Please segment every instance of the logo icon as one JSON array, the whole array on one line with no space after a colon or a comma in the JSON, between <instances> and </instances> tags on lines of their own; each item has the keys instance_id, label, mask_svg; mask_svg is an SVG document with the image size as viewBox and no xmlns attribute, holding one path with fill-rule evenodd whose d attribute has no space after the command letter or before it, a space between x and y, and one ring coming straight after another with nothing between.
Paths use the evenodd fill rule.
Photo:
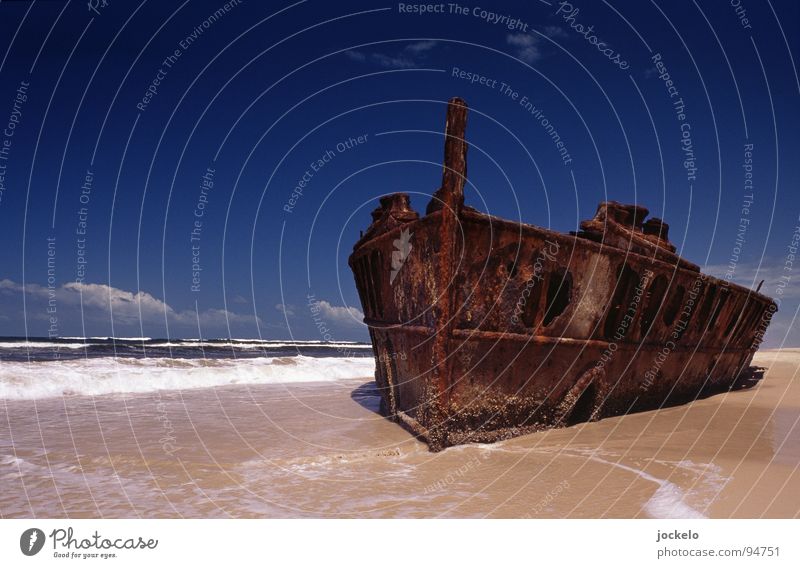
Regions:
<instances>
[{"instance_id":1,"label":"logo icon","mask_svg":"<svg viewBox=\"0 0 800 568\"><path fill-rule=\"evenodd\" d=\"M43 530L36 528L30 528L23 532L20 538L20 548L23 554L27 556L33 556L40 552L45 543L45 536Z\"/></svg>"},{"instance_id":2,"label":"logo icon","mask_svg":"<svg viewBox=\"0 0 800 568\"><path fill-rule=\"evenodd\" d=\"M402 231L399 238L393 241L393 244L396 250L392 251L390 282L392 284L400 270L405 263L411 252L412 248L410 240L413 235L408 229Z\"/></svg>"}]
</instances>

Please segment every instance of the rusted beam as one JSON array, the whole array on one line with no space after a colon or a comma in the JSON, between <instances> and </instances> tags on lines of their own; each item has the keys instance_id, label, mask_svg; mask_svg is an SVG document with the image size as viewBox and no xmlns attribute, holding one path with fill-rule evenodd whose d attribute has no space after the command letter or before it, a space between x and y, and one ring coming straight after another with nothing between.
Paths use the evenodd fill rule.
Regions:
<instances>
[{"instance_id":1,"label":"rusted beam","mask_svg":"<svg viewBox=\"0 0 800 568\"><path fill-rule=\"evenodd\" d=\"M464 188L467 172L466 158L468 146L465 137L468 107L465 101L458 97L453 97L448 102L445 132L445 142L442 181L441 186L434 194L427 208L427 214L436 211L443 207L448 208L457 214L464 202Z\"/></svg>"}]
</instances>

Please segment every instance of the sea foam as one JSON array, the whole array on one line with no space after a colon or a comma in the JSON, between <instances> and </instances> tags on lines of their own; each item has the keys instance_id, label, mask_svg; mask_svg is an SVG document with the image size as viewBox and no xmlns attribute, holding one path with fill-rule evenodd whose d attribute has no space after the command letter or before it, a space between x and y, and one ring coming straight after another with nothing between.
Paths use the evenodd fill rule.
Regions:
<instances>
[{"instance_id":1,"label":"sea foam","mask_svg":"<svg viewBox=\"0 0 800 568\"><path fill-rule=\"evenodd\" d=\"M374 372L374 359L365 357L322 357L289 356L240 359L196 359L99 357L60 361L30 362L3 362L0 366L0 399L28 400L72 395L100 395L205 388L230 385L251 385L310 382L329 382L346 379L371 379Z\"/></svg>"}]
</instances>

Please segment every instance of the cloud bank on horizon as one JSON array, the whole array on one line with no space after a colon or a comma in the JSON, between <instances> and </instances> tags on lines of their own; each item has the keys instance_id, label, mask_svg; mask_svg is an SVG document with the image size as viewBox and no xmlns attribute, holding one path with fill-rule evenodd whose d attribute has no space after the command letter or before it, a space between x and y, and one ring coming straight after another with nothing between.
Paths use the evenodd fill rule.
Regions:
<instances>
[{"instance_id":1,"label":"cloud bank on horizon","mask_svg":"<svg viewBox=\"0 0 800 568\"><path fill-rule=\"evenodd\" d=\"M105 284L70 282L59 285L23 284L3 278L0 282L0 321L28 322L28 336L90 336L203 337L261 337L269 339L278 335L290 337L291 331L284 321L284 314L290 323L303 315L296 313L294 306L275 305L275 309L281 312L280 318L271 313L267 320L255 314L221 308L189 309L177 310L166 302L145 291L128 291ZM357 308L336 306L322 299L315 308L333 330L345 334L364 325L360 322L364 315Z\"/></svg>"}]
</instances>

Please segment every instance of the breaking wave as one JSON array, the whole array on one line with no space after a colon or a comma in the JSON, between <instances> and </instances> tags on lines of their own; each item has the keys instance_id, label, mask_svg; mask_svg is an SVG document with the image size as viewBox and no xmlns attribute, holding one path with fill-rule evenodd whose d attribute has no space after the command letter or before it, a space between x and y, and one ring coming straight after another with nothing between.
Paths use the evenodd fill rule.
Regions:
<instances>
[{"instance_id":1,"label":"breaking wave","mask_svg":"<svg viewBox=\"0 0 800 568\"><path fill-rule=\"evenodd\" d=\"M300 355L296 356L229 359L122 358L105 357L87 358L60 361L6 362L0 363L0 399L26 400L74 395L100 395L205 388L232 385L251 385L314 382L329 382L346 379L372 378L374 371L374 359L366 357L309 357Z\"/></svg>"}]
</instances>

